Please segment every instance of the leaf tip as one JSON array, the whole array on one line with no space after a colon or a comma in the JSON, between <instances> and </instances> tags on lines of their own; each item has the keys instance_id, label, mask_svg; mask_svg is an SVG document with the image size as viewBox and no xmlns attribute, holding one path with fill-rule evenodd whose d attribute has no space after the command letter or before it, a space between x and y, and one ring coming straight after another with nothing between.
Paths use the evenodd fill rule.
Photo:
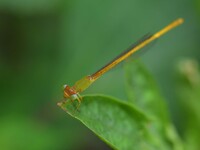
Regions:
<instances>
[{"instance_id":1,"label":"leaf tip","mask_svg":"<svg viewBox=\"0 0 200 150\"><path fill-rule=\"evenodd\" d=\"M61 107L63 103L64 102L59 102L58 101L57 106Z\"/></svg>"}]
</instances>

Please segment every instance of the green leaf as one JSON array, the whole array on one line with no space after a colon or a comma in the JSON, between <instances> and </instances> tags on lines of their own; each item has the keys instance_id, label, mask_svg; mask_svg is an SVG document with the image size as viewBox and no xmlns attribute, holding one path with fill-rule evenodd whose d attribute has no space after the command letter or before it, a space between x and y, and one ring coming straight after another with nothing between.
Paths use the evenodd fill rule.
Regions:
<instances>
[{"instance_id":1,"label":"green leaf","mask_svg":"<svg viewBox=\"0 0 200 150\"><path fill-rule=\"evenodd\" d=\"M110 97L97 95L95 96L87 96L83 97L82 103L78 110L72 105L70 101L60 104L61 108L73 117L79 120L97 135L108 144L115 149L128 150L134 150L143 149L147 150L160 149L164 150L166 149L170 149L167 144L158 132L158 124L149 119L145 114L133 106L128 103L122 102ZM78 103L76 100L74 103Z\"/></svg>"},{"instance_id":2,"label":"green leaf","mask_svg":"<svg viewBox=\"0 0 200 150\"><path fill-rule=\"evenodd\" d=\"M198 150L200 146L199 140L200 138L200 133L199 129L200 125L200 78L200 72L198 64L196 60L190 59L185 59L181 61L180 61L177 67L177 78L176 82L177 86L177 93L179 97L179 103L181 108L181 112L182 112L180 117L181 122L186 122L179 125L182 130L184 139L184 144L185 142L186 149L193 150Z\"/></svg>"},{"instance_id":3,"label":"green leaf","mask_svg":"<svg viewBox=\"0 0 200 150\"><path fill-rule=\"evenodd\" d=\"M146 113L152 118L154 118L154 121L160 125L156 128L159 132L160 136L161 136L167 140L175 150L179 150L183 149L181 141L173 125L170 120L169 115L169 113L164 99L161 95L159 90L156 85L156 83L153 78L146 69L140 61L136 60L133 61L128 63L127 62L125 66L126 72L126 84L129 102L137 106Z\"/></svg>"},{"instance_id":4,"label":"green leaf","mask_svg":"<svg viewBox=\"0 0 200 150\"><path fill-rule=\"evenodd\" d=\"M80 107L77 100L73 102L68 100L58 105L69 114L80 121L91 130L98 136L112 147L115 149L125 150L140 149L151 150L156 149L169 150L167 149L181 150L183 149L182 144L169 118L167 108L161 95L159 91L156 86L155 82L142 65L138 62L132 62L126 64L127 77L126 75L129 99L129 100L125 102L110 97L98 95L94 96L84 96Z\"/></svg>"},{"instance_id":5,"label":"green leaf","mask_svg":"<svg viewBox=\"0 0 200 150\"><path fill-rule=\"evenodd\" d=\"M157 117L155 118L161 121L159 122L165 123L169 121L168 118L168 113L166 105L163 99L160 94L155 82L152 77L147 71L146 69L141 62L140 62L136 60L128 63L127 62L125 66L126 72L126 83L128 98L129 102L130 102L136 105L142 110L143 110L147 113L152 117Z\"/></svg>"}]
</instances>

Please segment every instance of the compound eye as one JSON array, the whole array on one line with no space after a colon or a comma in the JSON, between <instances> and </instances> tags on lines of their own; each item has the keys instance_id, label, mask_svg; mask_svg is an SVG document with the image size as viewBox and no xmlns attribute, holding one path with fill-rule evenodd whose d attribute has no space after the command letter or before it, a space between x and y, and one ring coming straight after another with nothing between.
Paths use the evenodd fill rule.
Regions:
<instances>
[{"instance_id":1,"label":"compound eye","mask_svg":"<svg viewBox=\"0 0 200 150\"><path fill-rule=\"evenodd\" d=\"M63 90L69 85L66 84L64 85L63 86Z\"/></svg>"}]
</instances>

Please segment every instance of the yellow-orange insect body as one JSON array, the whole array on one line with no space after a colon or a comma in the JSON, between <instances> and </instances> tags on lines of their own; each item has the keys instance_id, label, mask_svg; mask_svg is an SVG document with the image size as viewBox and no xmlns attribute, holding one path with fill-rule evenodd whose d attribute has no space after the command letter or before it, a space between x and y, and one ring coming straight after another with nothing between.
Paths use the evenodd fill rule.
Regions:
<instances>
[{"instance_id":1,"label":"yellow-orange insect body","mask_svg":"<svg viewBox=\"0 0 200 150\"><path fill-rule=\"evenodd\" d=\"M105 73L124 60L130 56L134 53L148 44L161 36L172 29L183 23L183 19L181 18L179 18L162 29L158 32L150 36L149 36L135 45L130 49L129 50L124 52L117 57L109 63L99 70L93 74L85 77L77 81L74 86L70 87L71 86L66 85L64 89L64 97L73 101L76 100L78 100L79 104L81 103L81 97L79 93L83 91L89 87L92 83Z\"/></svg>"}]
</instances>

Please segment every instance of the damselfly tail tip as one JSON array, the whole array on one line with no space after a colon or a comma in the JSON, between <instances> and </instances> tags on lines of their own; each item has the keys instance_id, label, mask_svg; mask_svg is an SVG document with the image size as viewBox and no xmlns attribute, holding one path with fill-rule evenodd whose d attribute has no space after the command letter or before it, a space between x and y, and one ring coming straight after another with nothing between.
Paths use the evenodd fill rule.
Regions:
<instances>
[{"instance_id":1,"label":"damselfly tail tip","mask_svg":"<svg viewBox=\"0 0 200 150\"><path fill-rule=\"evenodd\" d=\"M179 18L176 20L178 24L182 24L184 21L184 19L183 18Z\"/></svg>"}]
</instances>

